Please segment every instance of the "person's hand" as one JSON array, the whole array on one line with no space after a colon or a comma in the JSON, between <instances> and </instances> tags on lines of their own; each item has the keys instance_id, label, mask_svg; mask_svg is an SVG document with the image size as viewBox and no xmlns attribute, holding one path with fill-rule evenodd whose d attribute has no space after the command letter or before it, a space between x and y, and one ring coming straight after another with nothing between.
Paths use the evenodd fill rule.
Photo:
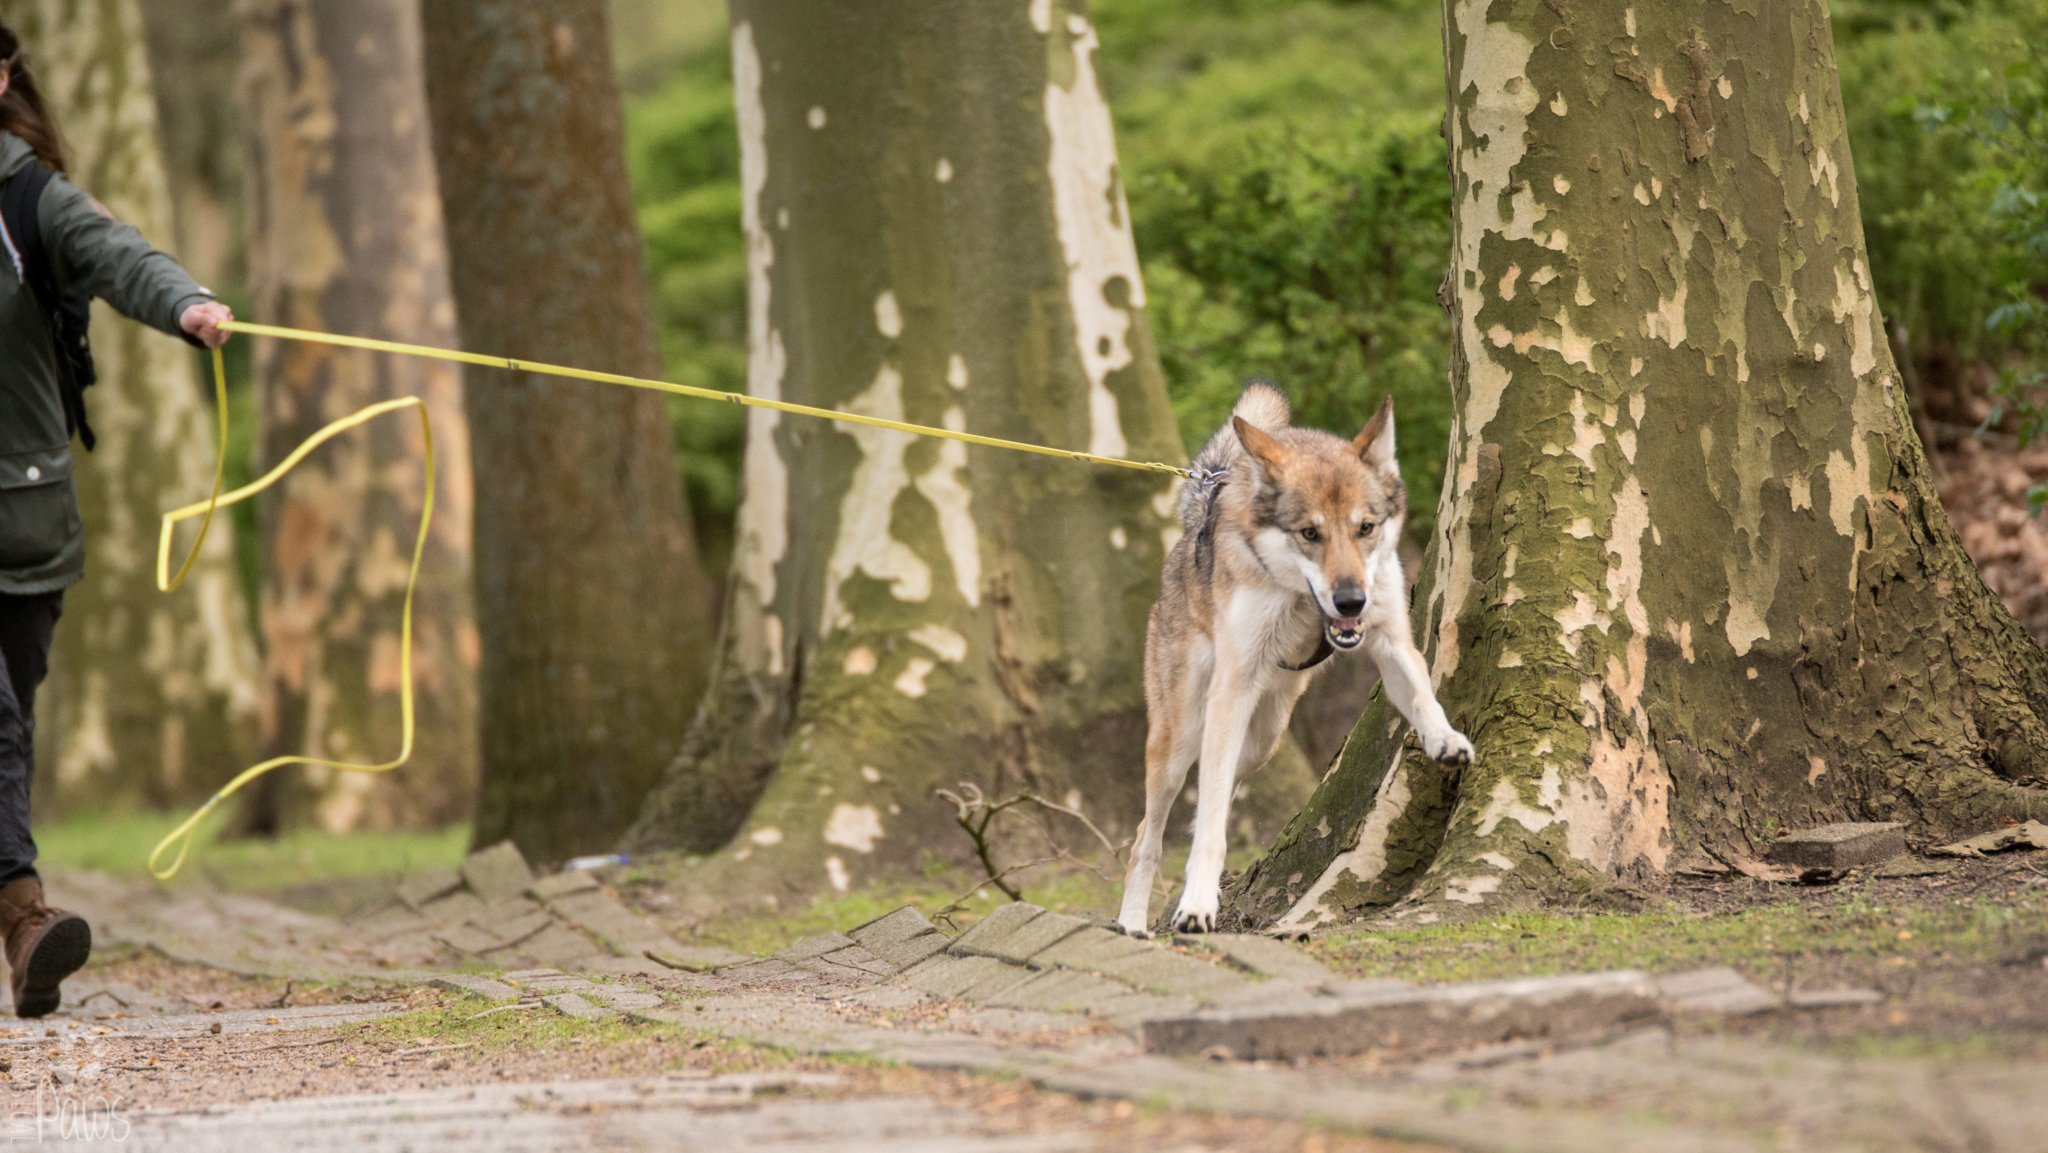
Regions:
<instances>
[{"instance_id":1,"label":"person's hand","mask_svg":"<svg viewBox=\"0 0 2048 1153\"><path fill-rule=\"evenodd\" d=\"M233 320L232 310L226 305L217 301L205 301L188 307L180 317L181 329L210 349L218 349L226 343L230 334L218 326L222 323Z\"/></svg>"}]
</instances>

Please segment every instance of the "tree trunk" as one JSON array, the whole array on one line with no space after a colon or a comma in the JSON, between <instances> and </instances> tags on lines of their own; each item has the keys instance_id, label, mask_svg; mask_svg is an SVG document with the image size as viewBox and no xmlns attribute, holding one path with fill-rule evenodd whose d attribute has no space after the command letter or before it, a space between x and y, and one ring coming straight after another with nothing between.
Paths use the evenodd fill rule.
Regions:
<instances>
[{"instance_id":1,"label":"tree trunk","mask_svg":"<svg viewBox=\"0 0 2048 1153\"><path fill-rule=\"evenodd\" d=\"M710 610L661 398L641 392L473 368L467 392L477 485L475 555L482 660L483 780L475 831L479 844L510 835L533 860L548 861L612 844L674 754L703 683ZM638 233L624 170L620 113L600 0L426 0L424 14L428 92L463 344L477 350L651 377L659 369Z\"/></svg>"},{"instance_id":2,"label":"tree trunk","mask_svg":"<svg viewBox=\"0 0 2048 1153\"><path fill-rule=\"evenodd\" d=\"M206 792L247 761L256 696L256 656L243 592L235 576L232 528L218 520L186 587L173 597L158 593L153 582L153 547L161 508L205 494L212 480L216 447L212 404L194 376L194 359L181 344L97 305L92 326L99 383L89 394L98 450L81 458L77 479L90 556L86 579L68 591L39 728L38 752L45 768L37 799L56 808L178 803ZM72 144L72 180L99 197L112 213L160 243L168 243L171 218L139 12L131 0L43 0L9 9L9 18L36 57L38 74Z\"/></svg>"},{"instance_id":3,"label":"tree trunk","mask_svg":"<svg viewBox=\"0 0 2048 1153\"><path fill-rule=\"evenodd\" d=\"M1101 822L1132 818L1142 770L1141 638L1171 526L1169 478L750 410L743 497L718 668L686 747L635 834L641 842L711 852L746 830L730 857L770 892L836 887L929 858L968 859L973 849L933 790L971 781L996 799L1025 790L1084 808ZM817 5L796 0L733 0L731 6L749 268L751 394L1150 461L1182 454L1142 310L1144 298L1086 11L1076 3Z\"/></svg>"},{"instance_id":4,"label":"tree trunk","mask_svg":"<svg viewBox=\"0 0 2048 1153\"><path fill-rule=\"evenodd\" d=\"M359 0L337 5L303 0L254 0L243 5L244 113L255 313L271 323L444 346L456 341L438 193L427 131L416 0ZM409 556L423 499L423 447L416 421L377 421L308 460L262 504L263 752L361 761L387 758L399 743L399 638ZM438 451L437 513L415 600L414 669L418 736L413 764L400 773L374 776L321 770L265 777L242 813L252 831L273 831L311 806L327 829L438 825L471 813L476 772L476 633L469 580L472 489L458 371L443 363L280 341L260 341L256 350L261 415L260 458L266 469L328 422L379 400L412 394L427 399Z\"/></svg>"},{"instance_id":5,"label":"tree trunk","mask_svg":"<svg viewBox=\"0 0 2048 1153\"><path fill-rule=\"evenodd\" d=\"M226 291L246 283L245 245L242 230L242 149L221 146L222 141L236 139L240 129L237 103L238 37L221 33L222 0L151 0L141 8L158 114L160 140L169 181L178 250L186 265L218 279L214 287Z\"/></svg>"},{"instance_id":6,"label":"tree trunk","mask_svg":"<svg viewBox=\"0 0 2048 1153\"><path fill-rule=\"evenodd\" d=\"M1904 819L1918 836L1941 837L2048 811L2048 659L1983 586L1938 503L1875 307L1824 0L1759 5L1638 0L1630 8L1455 0L1445 6L1455 215L1453 456L1419 603L1444 704L1478 746L1462 776L1415 756L1383 703L1366 713L1330 778L1237 895L1249 918L1313 922L1406 901L1432 911L1599 890L1691 865L1759 858L1776 831L1844 819Z\"/></svg>"}]
</instances>

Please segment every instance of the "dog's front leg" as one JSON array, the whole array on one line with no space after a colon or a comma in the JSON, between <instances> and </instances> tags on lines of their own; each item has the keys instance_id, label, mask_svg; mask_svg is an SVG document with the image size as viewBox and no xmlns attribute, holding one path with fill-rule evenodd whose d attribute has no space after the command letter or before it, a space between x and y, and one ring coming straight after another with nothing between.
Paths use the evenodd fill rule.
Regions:
<instances>
[{"instance_id":1,"label":"dog's front leg","mask_svg":"<svg viewBox=\"0 0 2048 1153\"><path fill-rule=\"evenodd\" d=\"M1207 697L1200 758L1194 834L1183 893L1173 920L1175 930L1185 932L1212 932L1220 904L1220 881L1226 858L1229 807L1250 726L1265 689L1256 672L1245 667L1246 653L1233 661L1220 660Z\"/></svg>"},{"instance_id":2,"label":"dog's front leg","mask_svg":"<svg viewBox=\"0 0 2048 1153\"><path fill-rule=\"evenodd\" d=\"M1371 630L1371 652L1380 673L1388 699L1415 730L1425 752L1441 764L1468 765L1473 757L1473 745L1451 725L1433 690L1426 665L1406 627L1406 617L1396 618L1388 627Z\"/></svg>"}]
</instances>

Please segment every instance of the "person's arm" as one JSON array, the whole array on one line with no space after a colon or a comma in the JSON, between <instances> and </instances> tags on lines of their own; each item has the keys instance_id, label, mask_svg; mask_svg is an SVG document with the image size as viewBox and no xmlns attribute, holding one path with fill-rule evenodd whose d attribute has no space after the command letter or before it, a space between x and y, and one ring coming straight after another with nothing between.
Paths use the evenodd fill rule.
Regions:
<instances>
[{"instance_id":1,"label":"person's arm","mask_svg":"<svg viewBox=\"0 0 2048 1153\"><path fill-rule=\"evenodd\" d=\"M60 176L51 181L38 204L38 220L61 283L82 287L126 316L201 347L218 347L228 336L216 326L232 316L210 291L198 285L172 257L154 248L136 229L113 218L97 201Z\"/></svg>"}]
</instances>

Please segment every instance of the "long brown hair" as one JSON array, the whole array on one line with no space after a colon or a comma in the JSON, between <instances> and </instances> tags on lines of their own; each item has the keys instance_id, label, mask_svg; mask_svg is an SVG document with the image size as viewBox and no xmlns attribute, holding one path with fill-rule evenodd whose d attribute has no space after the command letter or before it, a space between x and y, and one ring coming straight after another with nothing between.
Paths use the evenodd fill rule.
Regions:
<instances>
[{"instance_id":1,"label":"long brown hair","mask_svg":"<svg viewBox=\"0 0 2048 1153\"><path fill-rule=\"evenodd\" d=\"M28 66L28 57L17 34L0 22L0 71L9 81L6 92L0 96L0 131L9 132L26 142L43 164L59 172L67 171L64 138Z\"/></svg>"}]
</instances>

